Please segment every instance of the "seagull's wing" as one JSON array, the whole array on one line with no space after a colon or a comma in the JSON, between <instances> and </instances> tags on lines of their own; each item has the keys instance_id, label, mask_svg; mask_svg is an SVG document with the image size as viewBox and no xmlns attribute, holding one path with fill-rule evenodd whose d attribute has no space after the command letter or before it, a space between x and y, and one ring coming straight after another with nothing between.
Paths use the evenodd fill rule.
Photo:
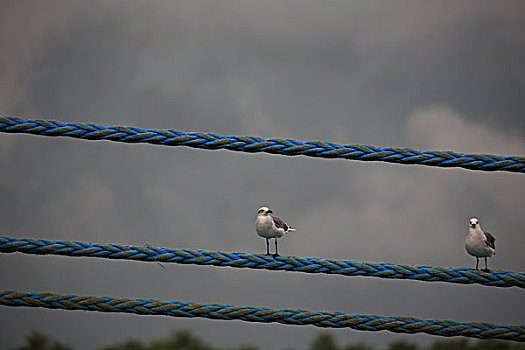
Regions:
<instances>
[{"instance_id":1,"label":"seagull's wing","mask_svg":"<svg viewBox=\"0 0 525 350\"><path fill-rule=\"evenodd\" d=\"M485 237L486 241L486 244L490 247L494 249L495 249L495 240L494 236L490 233L488 232L484 232Z\"/></svg>"},{"instance_id":2,"label":"seagull's wing","mask_svg":"<svg viewBox=\"0 0 525 350\"><path fill-rule=\"evenodd\" d=\"M277 228L282 228L285 232L288 231L289 227L282 219L276 216L272 215L270 215L273 220L274 223Z\"/></svg>"}]
</instances>

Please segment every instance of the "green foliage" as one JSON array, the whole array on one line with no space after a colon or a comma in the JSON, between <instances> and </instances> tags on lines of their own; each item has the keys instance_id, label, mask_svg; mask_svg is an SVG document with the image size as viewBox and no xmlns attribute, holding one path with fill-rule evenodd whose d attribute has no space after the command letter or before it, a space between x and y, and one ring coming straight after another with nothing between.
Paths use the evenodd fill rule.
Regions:
<instances>
[{"instance_id":1,"label":"green foliage","mask_svg":"<svg viewBox=\"0 0 525 350\"><path fill-rule=\"evenodd\" d=\"M371 346L363 342L359 342L355 343L349 344L342 348L342 350L373 350L375 349Z\"/></svg>"},{"instance_id":2,"label":"green foliage","mask_svg":"<svg viewBox=\"0 0 525 350\"><path fill-rule=\"evenodd\" d=\"M125 349L128 350L145 350L145 348L139 341L131 340L127 342L126 345Z\"/></svg>"},{"instance_id":3,"label":"green foliage","mask_svg":"<svg viewBox=\"0 0 525 350\"><path fill-rule=\"evenodd\" d=\"M404 339L400 339L400 340L395 341L389 345L388 350L418 350L418 346L416 344L408 342L408 341Z\"/></svg>"},{"instance_id":4,"label":"green foliage","mask_svg":"<svg viewBox=\"0 0 525 350\"><path fill-rule=\"evenodd\" d=\"M469 348L469 350L525 350L525 345L512 342L497 340L484 340L482 341L478 341L476 344Z\"/></svg>"},{"instance_id":5,"label":"green foliage","mask_svg":"<svg viewBox=\"0 0 525 350\"><path fill-rule=\"evenodd\" d=\"M134 340L130 340L121 344L109 346L104 348L103 350L146 350L146 348L139 342Z\"/></svg>"},{"instance_id":6,"label":"green foliage","mask_svg":"<svg viewBox=\"0 0 525 350\"><path fill-rule=\"evenodd\" d=\"M338 350L338 347L333 336L330 333L326 332L320 332L310 345L309 350Z\"/></svg>"},{"instance_id":7,"label":"green foliage","mask_svg":"<svg viewBox=\"0 0 525 350\"><path fill-rule=\"evenodd\" d=\"M197 336L193 334L188 330L175 330L166 338L154 340L148 344L144 344L136 340L129 340L122 343L108 346L99 350L223 350L207 343ZM491 340L486 340L470 341L464 338L444 339L438 339L426 347L421 347L402 338L391 343L387 348L389 350L525 350L525 345L509 341ZM352 343L347 344L343 347L339 347L334 336L330 333L325 331L316 334L309 345L308 350L375 350L372 346L362 342ZM11 349L14 350L73 350L73 348L69 347L58 341L53 340L48 336L33 330L25 339L25 345ZM244 344L228 350L257 350L257 347L249 344Z\"/></svg>"},{"instance_id":8,"label":"green foliage","mask_svg":"<svg viewBox=\"0 0 525 350\"><path fill-rule=\"evenodd\" d=\"M242 345L238 347L237 350L257 350L257 347L250 345Z\"/></svg>"},{"instance_id":9,"label":"green foliage","mask_svg":"<svg viewBox=\"0 0 525 350\"><path fill-rule=\"evenodd\" d=\"M437 340L425 349L428 350L525 350L525 345L507 341L495 340L479 340L473 343L463 337L458 339Z\"/></svg>"},{"instance_id":10,"label":"green foliage","mask_svg":"<svg viewBox=\"0 0 525 350\"><path fill-rule=\"evenodd\" d=\"M102 350L219 350L203 342L201 339L194 335L188 330L176 330L171 335L171 336L165 339L154 340L147 345L143 345L139 342L131 340L124 343L103 348Z\"/></svg>"},{"instance_id":11,"label":"green foliage","mask_svg":"<svg viewBox=\"0 0 525 350\"><path fill-rule=\"evenodd\" d=\"M471 350L469 349L475 350L470 345L468 340L463 338L459 338L461 339L438 340L437 340L430 345L427 349L430 350Z\"/></svg>"},{"instance_id":12,"label":"green foliage","mask_svg":"<svg viewBox=\"0 0 525 350\"><path fill-rule=\"evenodd\" d=\"M20 347L14 349L16 350L71 350L73 349L57 341L51 341L48 336L36 331L32 331L26 338L26 345Z\"/></svg>"},{"instance_id":13,"label":"green foliage","mask_svg":"<svg viewBox=\"0 0 525 350\"><path fill-rule=\"evenodd\" d=\"M150 350L214 350L214 348L209 345L205 344L201 339L194 335L188 330L179 330L173 332L170 338L163 340L153 341L147 349Z\"/></svg>"}]
</instances>

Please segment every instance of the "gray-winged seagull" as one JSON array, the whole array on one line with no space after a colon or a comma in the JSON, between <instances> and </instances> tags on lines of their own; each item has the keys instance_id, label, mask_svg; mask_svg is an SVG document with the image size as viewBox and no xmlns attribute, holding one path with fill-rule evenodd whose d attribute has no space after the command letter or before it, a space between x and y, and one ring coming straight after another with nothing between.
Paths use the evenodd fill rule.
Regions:
<instances>
[{"instance_id":1,"label":"gray-winged seagull","mask_svg":"<svg viewBox=\"0 0 525 350\"><path fill-rule=\"evenodd\" d=\"M468 253L476 258L476 270L478 269L479 259L482 256L485 260L485 267L484 271L488 272L489 270L487 266L487 257L491 257L491 256L496 254L495 249L495 238L488 232L484 232L481 228L479 222L477 218L471 218L469 224L469 232L466 238L466 249Z\"/></svg>"},{"instance_id":2,"label":"gray-winged seagull","mask_svg":"<svg viewBox=\"0 0 525 350\"><path fill-rule=\"evenodd\" d=\"M294 228L292 228L287 224L280 218L276 216L272 215L273 211L267 207L261 207L258 211L257 218L255 224L255 228L258 235L266 239L266 245L267 255L271 255L269 251L269 239L274 238L275 240L275 254L272 256L279 256L278 252L277 243L277 239L281 237L286 233L296 231Z\"/></svg>"}]
</instances>

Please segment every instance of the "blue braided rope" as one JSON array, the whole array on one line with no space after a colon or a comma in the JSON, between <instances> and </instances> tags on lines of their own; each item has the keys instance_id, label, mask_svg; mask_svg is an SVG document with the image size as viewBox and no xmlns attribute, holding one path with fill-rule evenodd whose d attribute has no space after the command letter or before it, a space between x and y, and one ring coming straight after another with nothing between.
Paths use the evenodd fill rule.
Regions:
<instances>
[{"instance_id":1,"label":"blue braided rope","mask_svg":"<svg viewBox=\"0 0 525 350\"><path fill-rule=\"evenodd\" d=\"M459 167L472 170L495 171L503 171L525 173L525 157L513 156L500 156L484 154L468 154L445 151L421 151L405 148L378 147L369 145L341 144L318 141L301 141L290 139L266 139L248 136L226 136L209 133L192 132L164 129L142 129L134 127L120 126L104 126L88 123L69 123L56 121L25 119L14 117L5 116L0 118L0 131L8 133L27 133L46 136L65 136L90 140L106 140L130 143L146 143L173 146L185 146L210 150L223 149L253 153L260 152L291 156L303 155L312 157L331 158L341 158L349 160L372 161L378 161L403 164L414 164L443 167Z\"/></svg>"},{"instance_id":2,"label":"blue braided rope","mask_svg":"<svg viewBox=\"0 0 525 350\"><path fill-rule=\"evenodd\" d=\"M292 271L310 273L334 274L348 276L367 276L394 279L406 279L430 282L446 282L464 284L478 284L497 287L513 287L525 288L525 273L521 273L509 271L497 271L485 272L469 269L442 268L433 266L403 265L389 263L333 260L327 259L284 256L274 257L265 255L244 253L183 249L175 249L147 246L134 246L111 244L102 244L73 241L64 241L37 239L29 239L0 236L0 252L7 253L21 252L26 254L49 255L65 255L75 257L92 257L112 259L122 259L155 262L220 266L225 267Z\"/></svg>"},{"instance_id":3,"label":"blue braided rope","mask_svg":"<svg viewBox=\"0 0 525 350\"><path fill-rule=\"evenodd\" d=\"M222 320L241 320L249 322L276 323L295 325L310 325L327 328L349 328L365 331L380 331L385 330L398 333L424 333L446 337L461 336L484 339L493 338L523 342L525 341L525 326L519 325L500 325L488 323L472 323L430 319L420 319L409 317L383 316L289 309L273 309L261 307L224 305L218 304L201 304L176 301L166 302L155 300L132 299L54 294L50 293L28 293L8 290L0 292L0 305L40 307L54 309L131 313L142 315L160 315L176 317L197 317Z\"/></svg>"}]
</instances>

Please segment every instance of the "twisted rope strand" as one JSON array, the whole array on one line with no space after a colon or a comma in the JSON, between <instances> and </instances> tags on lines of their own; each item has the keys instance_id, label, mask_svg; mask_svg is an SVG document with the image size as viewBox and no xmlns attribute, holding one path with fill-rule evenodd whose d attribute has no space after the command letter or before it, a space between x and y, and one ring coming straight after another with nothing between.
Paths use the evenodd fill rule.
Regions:
<instances>
[{"instance_id":1,"label":"twisted rope strand","mask_svg":"<svg viewBox=\"0 0 525 350\"><path fill-rule=\"evenodd\" d=\"M433 266L409 265L402 265L390 263L333 260L329 259L282 256L275 257L257 254L184 249L175 249L147 246L134 246L111 244L102 244L73 241L66 241L20 238L0 236L0 252L7 253L21 252L26 254L49 255L64 255L76 257L92 257L112 259L121 259L154 262L205 265L240 268L293 271L299 272L333 274L348 276L366 276L393 279L406 279L430 282L444 282L464 284L478 284L496 287L513 287L525 288L525 273L521 273L509 271L497 271L485 272L469 269L442 268Z\"/></svg>"},{"instance_id":2,"label":"twisted rope strand","mask_svg":"<svg viewBox=\"0 0 525 350\"><path fill-rule=\"evenodd\" d=\"M402 164L415 164L442 167L459 167L472 170L493 171L503 171L525 173L525 157L515 156L500 156L484 154L470 154L436 151L421 151L405 148L378 147L369 145L341 144L318 141L299 141L291 139L266 139L248 136L228 136L198 132L186 132L177 130L161 129L142 129L134 127L118 126L105 126L88 123L70 123L48 120L21 119L16 117L2 116L0 120L0 131L7 133L27 133L45 136L63 136L91 140L106 140L130 143L146 143L173 146L184 146L211 150L222 149L252 153L259 152L290 156L300 155L325 158L341 158L349 160L372 161L378 161Z\"/></svg>"},{"instance_id":3,"label":"twisted rope strand","mask_svg":"<svg viewBox=\"0 0 525 350\"><path fill-rule=\"evenodd\" d=\"M311 325L319 327L340 328L349 328L365 331L380 331L385 330L398 333L424 333L446 337L461 336L476 338L494 338L521 342L525 342L525 326L519 325L500 325L488 323L472 323L430 319L420 319L409 317L383 316L289 309L274 309L250 306L239 306L215 304L201 304L177 301L166 302L154 300L133 299L53 294L54 293L30 293L6 290L0 292L0 305L40 307L54 309L131 313L142 315L160 315L176 317L197 317L224 320L240 320L250 322L275 323L298 325Z\"/></svg>"}]
</instances>

